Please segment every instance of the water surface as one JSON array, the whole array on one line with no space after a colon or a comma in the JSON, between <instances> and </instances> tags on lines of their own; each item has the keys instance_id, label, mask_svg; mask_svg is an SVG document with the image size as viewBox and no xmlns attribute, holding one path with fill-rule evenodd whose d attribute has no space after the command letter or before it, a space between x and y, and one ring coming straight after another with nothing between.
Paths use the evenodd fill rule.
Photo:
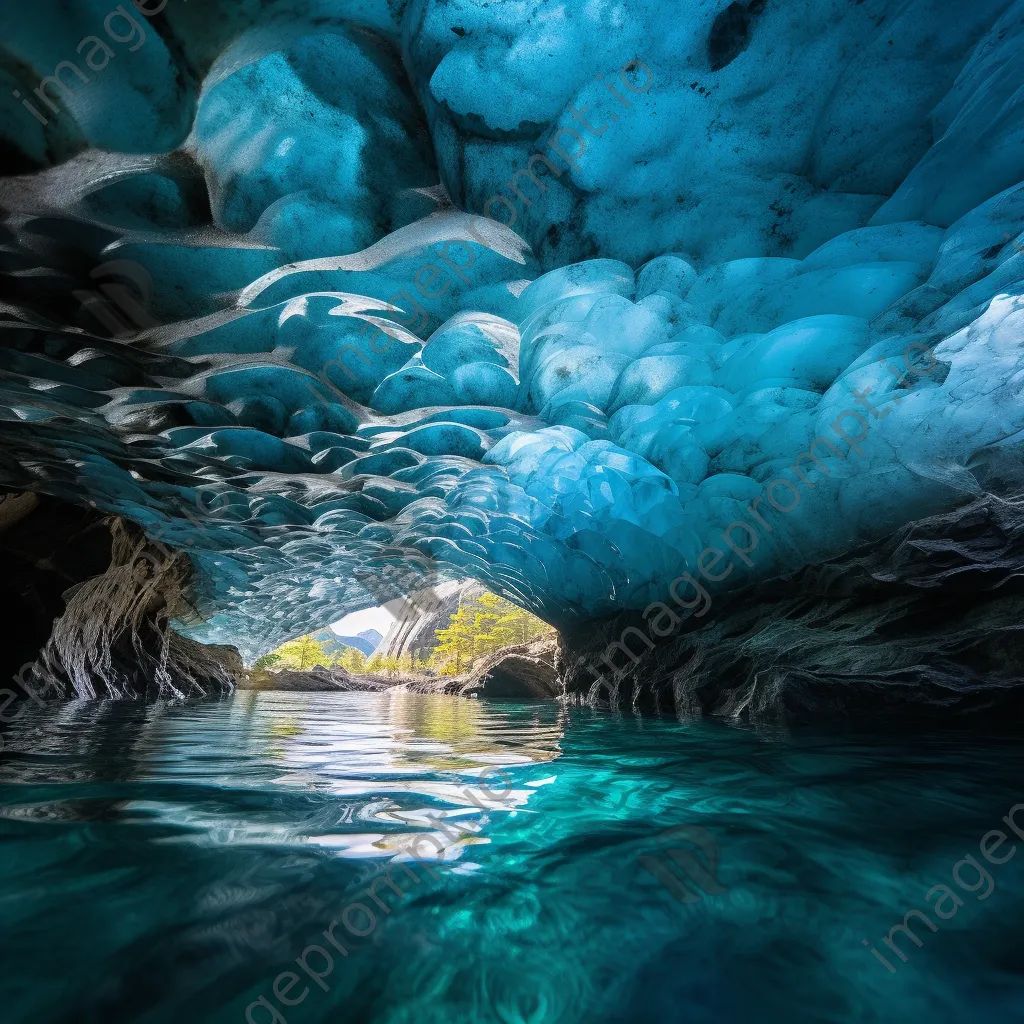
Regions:
<instances>
[{"instance_id":1,"label":"water surface","mask_svg":"<svg viewBox=\"0 0 1024 1024\"><path fill-rule=\"evenodd\" d=\"M0 770L0 906L3 1020L13 1022L234 1022L251 1020L309 1024L340 1021L373 1024L572 1024L576 1022L929 1021L1024 1020L1021 938L1024 907L1024 854L988 868L994 888L955 889L964 904L934 932L915 926L923 946L897 935L906 963L887 950L881 938L941 882L953 887L952 870L1024 795L1024 753L1013 739L957 735L867 739L833 734L765 737L715 724L624 718L546 703L499 703L414 695L241 693L230 699L183 705L89 702L25 711L7 734ZM306 957L326 991L294 963L348 907L361 903L377 911L375 926L361 939L334 928L348 955ZM411 837L434 831L442 841L421 843L415 884L396 866L404 900L378 884L386 914L365 893ZM865 936L899 968L894 975L860 944ZM497 767L507 774L490 780L490 796L478 787L481 771ZM355 910L348 918L359 931L369 922ZM979 877L966 866L960 876L969 887ZM303 974L289 989L287 971Z\"/></svg>"}]
</instances>

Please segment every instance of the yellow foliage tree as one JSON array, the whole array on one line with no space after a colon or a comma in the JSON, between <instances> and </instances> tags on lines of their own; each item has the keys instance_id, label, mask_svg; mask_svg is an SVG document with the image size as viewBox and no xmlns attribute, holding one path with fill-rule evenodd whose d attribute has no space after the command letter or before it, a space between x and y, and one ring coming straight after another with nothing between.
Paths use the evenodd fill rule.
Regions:
<instances>
[{"instance_id":1,"label":"yellow foliage tree","mask_svg":"<svg viewBox=\"0 0 1024 1024\"><path fill-rule=\"evenodd\" d=\"M356 674L366 670L367 656L360 650L353 647L349 647L343 651L338 660L338 664L349 673Z\"/></svg>"},{"instance_id":2,"label":"yellow foliage tree","mask_svg":"<svg viewBox=\"0 0 1024 1024\"><path fill-rule=\"evenodd\" d=\"M395 656L387 655L380 658L380 670L389 677L393 677L400 673L402 666L402 658Z\"/></svg>"},{"instance_id":3,"label":"yellow foliage tree","mask_svg":"<svg viewBox=\"0 0 1024 1024\"><path fill-rule=\"evenodd\" d=\"M305 671L316 665L331 666L332 658L327 652L324 644L315 640L312 636L307 635L299 637L280 646L273 653L279 656L278 666Z\"/></svg>"},{"instance_id":4,"label":"yellow foliage tree","mask_svg":"<svg viewBox=\"0 0 1024 1024\"><path fill-rule=\"evenodd\" d=\"M457 674L467 669L477 660L514 645L525 643L555 631L534 615L491 593L486 593L462 606L451 616L447 627L437 630L438 643L431 660L442 674Z\"/></svg>"},{"instance_id":5,"label":"yellow foliage tree","mask_svg":"<svg viewBox=\"0 0 1024 1024\"><path fill-rule=\"evenodd\" d=\"M503 607L502 614L495 627L495 631L502 631L510 637L510 644L526 643L543 636L552 634L556 631L542 620L521 608L499 598Z\"/></svg>"},{"instance_id":6,"label":"yellow foliage tree","mask_svg":"<svg viewBox=\"0 0 1024 1024\"><path fill-rule=\"evenodd\" d=\"M469 665L475 653L475 635L473 631L474 619L469 607L460 606L452 615L447 627L437 630L436 635L439 642L435 648L434 657L442 668L453 663L456 674Z\"/></svg>"}]
</instances>

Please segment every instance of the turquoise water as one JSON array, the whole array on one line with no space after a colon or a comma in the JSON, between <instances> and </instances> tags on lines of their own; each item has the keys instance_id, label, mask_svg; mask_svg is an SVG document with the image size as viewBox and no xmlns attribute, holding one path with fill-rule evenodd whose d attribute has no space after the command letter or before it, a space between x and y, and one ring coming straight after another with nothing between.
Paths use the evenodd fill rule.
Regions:
<instances>
[{"instance_id":1,"label":"turquoise water","mask_svg":"<svg viewBox=\"0 0 1024 1024\"><path fill-rule=\"evenodd\" d=\"M0 777L0 918L2 929L1 1019L10 1022L245 1022L314 1022L546 1024L550 1022L949 1021L1024 1020L1024 854L997 866L980 859L979 842L1024 795L1024 750L1011 738L952 736L862 739L846 735L765 736L715 725L626 718L539 703L488 703L447 697L244 693L227 700L178 706L99 702L25 711L8 733ZM922 947L897 934L904 964L881 941L940 882L952 886L964 904L934 932L915 925ZM386 914L365 892L409 838L433 830L428 814L443 824L442 842L421 844L415 884L399 866L392 874L406 898L377 883ZM372 931L357 939L340 922L331 932L348 955L331 947L323 932L359 902L378 912ZM972 891L954 886L950 873L967 853L980 860L993 881ZM333 951L332 966L315 950L305 957L327 992L294 961L317 943ZM866 936L899 968L894 975L860 944ZM488 777L491 797L479 788L481 770L497 766L507 775ZM369 929L369 918L358 908L347 915L356 932ZM978 876L965 865L959 875L968 888Z\"/></svg>"}]
</instances>

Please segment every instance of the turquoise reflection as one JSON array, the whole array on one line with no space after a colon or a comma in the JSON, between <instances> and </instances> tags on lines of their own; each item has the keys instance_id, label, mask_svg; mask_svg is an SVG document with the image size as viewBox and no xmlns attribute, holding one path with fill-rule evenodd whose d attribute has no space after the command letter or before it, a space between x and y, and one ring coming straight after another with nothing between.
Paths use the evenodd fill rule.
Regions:
<instances>
[{"instance_id":1,"label":"turquoise reflection","mask_svg":"<svg viewBox=\"0 0 1024 1024\"><path fill-rule=\"evenodd\" d=\"M886 932L964 857L1022 796L1024 752L1004 737L935 736L862 740L846 735L766 737L713 725L618 718L550 704L477 702L444 696L251 694L179 707L86 701L27 715L10 732L0 774L0 910L7 970L0 985L7 1021L206 1021L282 1020L294 1024L348 1020L387 1024L464 1021L504 1024L796 1021L968 1021L999 1014L1014 1020L1024 996L1013 961L1024 903L1024 859L991 868L993 887L984 902L963 891L960 912L922 942L893 976L861 942L883 949ZM482 773L497 768L509 778L489 795L481 787ZM274 991L284 972L298 972L294 987L277 991L302 1000L289 1006ZM400 852L427 835L418 862ZM386 868L401 889L397 895L381 878Z\"/></svg>"}]
</instances>

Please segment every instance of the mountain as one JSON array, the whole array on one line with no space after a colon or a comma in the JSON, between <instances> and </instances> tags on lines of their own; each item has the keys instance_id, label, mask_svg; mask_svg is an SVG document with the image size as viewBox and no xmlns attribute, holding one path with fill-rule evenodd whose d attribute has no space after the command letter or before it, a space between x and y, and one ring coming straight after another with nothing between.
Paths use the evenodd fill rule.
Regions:
<instances>
[{"instance_id":1,"label":"mountain","mask_svg":"<svg viewBox=\"0 0 1024 1024\"><path fill-rule=\"evenodd\" d=\"M382 638L380 633L373 629L364 631L355 636L336 636L336 642L344 647L356 648L368 657L373 654Z\"/></svg>"},{"instance_id":2,"label":"mountain","mask_svg":"<svg viewBox=\"0 0 1024 1024\"><path fill-rule=\"evenodd\" d=\"M375 651L381 642L384 636L378 631L371 628L363 631L357 634L358 638L365 640L373 645Z\"/></svg>"},{"instance_id":3,"label":"mountain","mask_svg":"<svg viewBox=\"0 0 1024 1024\"><path fill-rule=\"evenodd\" d=\"M336 655L351 647L359 650L368 657L373 654L382 639L382 635L377 631L373 629L364 630L356 636L339 636L332 629L328 628L314 634L314 639L323 644L326 652L331 655Z\"/></svg>"}]
</instances>

